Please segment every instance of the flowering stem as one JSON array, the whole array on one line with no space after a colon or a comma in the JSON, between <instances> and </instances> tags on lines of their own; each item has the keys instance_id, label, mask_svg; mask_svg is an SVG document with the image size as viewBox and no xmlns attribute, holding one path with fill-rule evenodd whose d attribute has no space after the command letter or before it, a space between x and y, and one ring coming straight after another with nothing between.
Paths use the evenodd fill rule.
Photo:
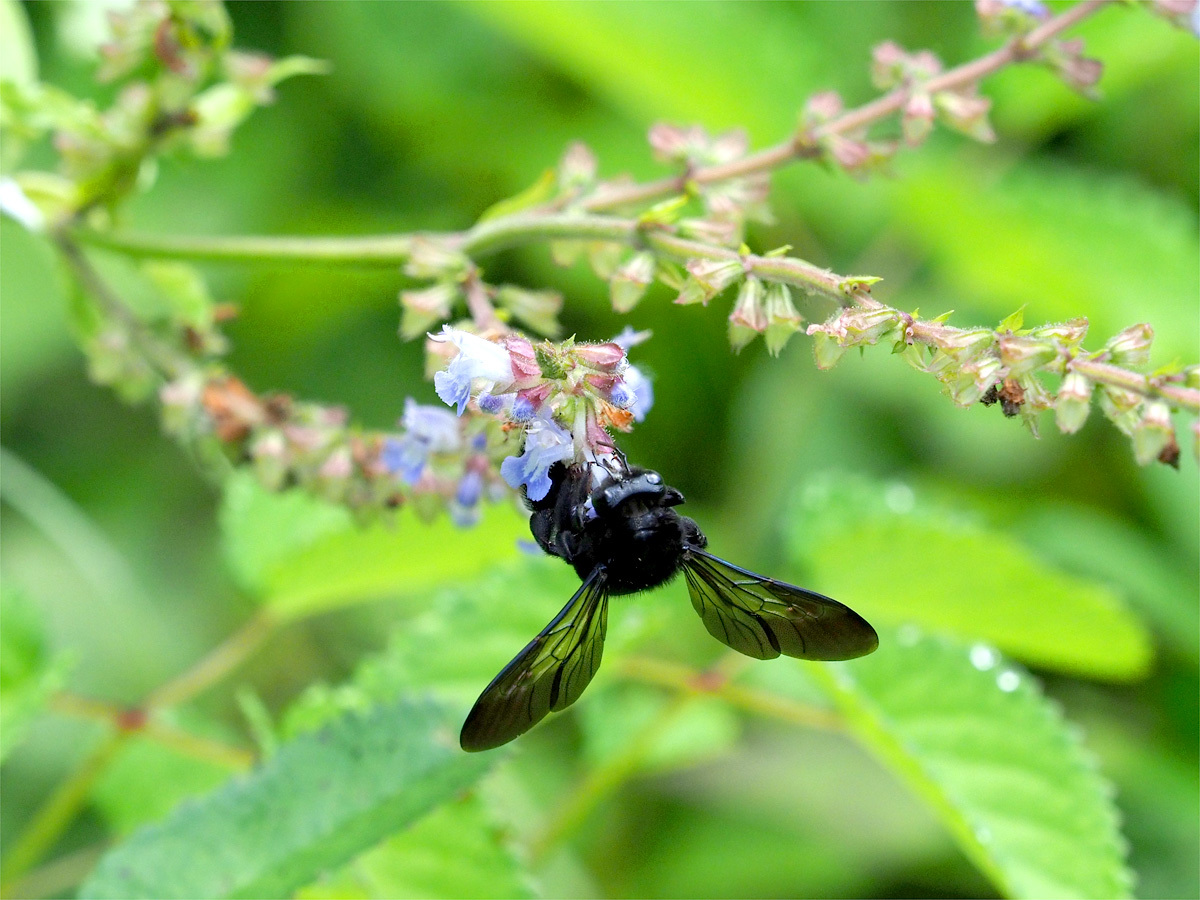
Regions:
<instances>
[{"instance_id":1,"label":"flowering stem","mask_svg":"<svg viewBox=\"0 0 1200 900\"><path fill-rule=\"evenodd\" d=\"M166 377L177 377L190 367L189 363L179 352L157 338L100 276L77 243L63 231L55 236L55 243L64 260L83 290L98 303L106 315L120 323L127 333L129 339L139 350L146 361Z\"/></svg>"},{"instance_id":2,"label":"flowering stem","mask_svg":"<svg viewBox=\"0 0 1200 900\"><path fill-rule=\"evenodd\" d=\"M1014 38L998 50L949 70L928 80L923 86L923 90L930 94L964 88L1009 65L1029 60L1038 49L1062 32L1094 14L1114 0L1085 0L1022 36ZM833 134L844 134L866 126L901 110L909 97L909 87L901 87L864 105L845 112L816 130L812 136L814 140Z\"/></svg>"},{"instance_id":3,"label":"flowering stem","mask_svg":"<svg viewBox=\"0 0 1200 900\"><path fill-rule=\"evenodd\" d=\"M205 237L117 233L77 227L70 234L81 242L137 257L164 257L202 261L277 263L281 262L366 267L392 267L403 264L410 256L413 234L343 237L214 236ZM817 156L815 145L820 138L855 131L900 111L910 94L905 86L842 114L808 134L802 134L739 159L640 184L601 189L581 203L584 210L594 213L629 207L686 193L689 183L710 184L771 172L798 160ZM628 220L555 215L568 201L562 198L535 211L500 217L480 224L467 231L443 235L470 257L531 240L570 238L588 240L626 240L628 228L637 228ZM1084 0L1020 38L1015 38L998 50L937 75L924 86L931 93L965 87L1011 64L1027 60L1048 41L1092 15L1113 0Z\"/></svg>"},{"instance_id":4,"label":"flowering stem","mask_svg":"<svg viewBox=\"0 0 1200 900\"><path fill-rule=\"evenodd\" d=\"M909 98L909 88L902 87L859 107L846 111L817 129L810 135L803 135L730 162L697 169L683 175L603 192L584 204L589 211L601 211L653 201L682 193L688 181L700 184L715 183L772 171L798 160L817 156L814 144L822 137L850 132L865 127L899 111ZM927 82L925 88L930 93L962 88L1009 65L1027 60L1038 49L1062 32L1092 15L1113 0L1085 0L1025 35L1014 39L998 50L949 70Z\"/></svg>"},{"instance_id":5,"label":"flowering stem","mask_svg":"<svg viewBox=\"0 0 1200 900\"><path fill-rule=\"evenodd\" d=\"M71 237L79 242L138 258L166 258L196 261L247 263L282 263L336 266L394 268L408 260L413 236L406 234L343 237L227 236L182 236L103 231L81 226L70 230Z\"/></svg>"},{"instance_id":6,"label":"flowering stem","mask_svg":"<svg viewBox=\"0 0 1200 900\"><path fill-rule=\"evenodd\" d=\"M1178 407L1200 415L1200 390L1189 388L1183 386L1166 383L1152 376L1139 374L1109 363L1083 358L1075 358L1068 367L1085 375L1093 381L1124 389L1148 397L1159 397Z\"/></svg>"},{"instance_id":7,"label":"flowering stem","mask_svg":"<svg viewBox=\"0 0 1200 900\"><path fill-rule=\"evenodd\" d=\"M1164 379L1138 373L1113 364L1088 358L1081 355L1070 361L1067 367L1079 372L1095 382L1120 388L1148 398L1162 398L1178 408L1200 415L1200 390L1169 383ZM911 327L914 341L935 346L943 346L957 335L962 334L962 329L937 323L914 320ZM885 310L890 308L868 296L854 295L855 304L868 309Z\"/></svg>"}]
</instances>

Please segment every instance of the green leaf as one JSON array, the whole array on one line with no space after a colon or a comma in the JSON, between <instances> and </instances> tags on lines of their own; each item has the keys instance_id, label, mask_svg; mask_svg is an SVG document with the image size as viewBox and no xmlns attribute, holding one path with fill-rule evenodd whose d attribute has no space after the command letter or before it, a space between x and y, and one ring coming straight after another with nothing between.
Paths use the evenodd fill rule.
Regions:
<instances>
[{"instance_id":1,"label":"green leaf","mask_svg":"<svg viewBox=\"0 0 1200 900\"><path fill-rule=\"evenodd\" d=\"M553 169L546 169L534 184L514 196L498 201L483 212L479 218L480 222L518 213L545 203L553 197L557 181L556 174Z\"/></svg>"},{"instance_id":2,"label":"green leaf","mask_svg":"<svg viewBox=\"0 0 1200 900\"><path fill-rule=\"evenodd\" d=\"M45 709L50 695L61 686L65 675L66 665L64 659L51 654L37 610L26 596L6 586L0 593L0 761L4 761L24 737L31 721Z\"/></svg>"},{"instance_id":3,"label":"green leaf","mask_svg":"<svg viewBox=\"0 0 1200 900\"><path fill-rule=\"evenodd\" d=\"M454 738L457 718L431 702L406 699L338 719L319 732L304 735L287 744L263 767L198 801L179 808L163 824L141 829L104 857L79 894L83 897L285 897L329 869L344 863L475 782L486 769L492 756L461 754Z\"/></svg>"},{"instance_id":4,"label":"green leaf","mask_svg":"<svg viewBox=\"0 0 1200 900\"><path fill-rule=\"evenodd\" d=\"M23 85L31 84L37 80L37 61L36 50L28 20L18 0L0 0L0 81L10 81Z\"/></svg>"},{"instance_id":5,"label":"green leaf","mask_svg":"<svg viewBox=\"0 0 1200 900\"><path fill-rule=\"evenodd\" d=\"M213 302L203 278L195 267L184 263L169 261L151 261L142 264L143 272L160 292L171 311L172 319L177 323L205 330L212 325Z\"/></svg>"},{"instance_id":6,"label":"green leaf","mask_svg":"<svg viewBox=\"0 0 1200 900\"><path fill-rule=\"evenodd\" d=\"M1131 679L1144 675L1153 652L1147 631L1108 586L1065 573L1041 561L1013 536L984 526L962 513L921 500L911 488L901 483L881 484L846 476L829 476L813 480L799 493L792 520L791 554L804 567L809 585L850 605L874 623L915 622L971 640L986 640L1029 664L1094 678Z\"/></svg>"},{"instance_id":7,"label":"green leaf","mask_svg":"<svg viewBox=\"0 0 1200 900\"><path fill-rule=\"evenodd\" d=\"M350 514L343 508L326 503L300 491L273 493L265 490L249 472L237 472L226 480L220 516L222 543L226 562L241 587L253 593L263 594L267 589L271 572L327 536L351 531L354 525Z\"/></svg>"},{"instance_id":8,"label":"green leaf","mask_svg":"<svg viewBox=\"0 0 1200 900\"><path fill-rule=\"evenodd\" d=\"M1194 670L1200 663L1200 611L1194 574L1173 558L1167 548L1130 523L1089 508L1047 503L1028 510L1018 523L1022 536L1037 550L1039 555L1065 570L1099 576L1119 590L1126 599L1154 628L1165 648Z\"/></svg>"},{"instance_id":9,"label":"green leaf","mask_svg":"<svg viewBox=\"0 0 1200 900\"><path fill-rule=\"evenodd\" d=\"M1131 883L1111 792L1075 734L1026 673L1005 664L993 649L980 643L969 649L948 640L922 636L911 627L881 635L881 647L875 654L849 663L807 667L843 712L853 733L933 808L966 855L1005 896L1020 898L1109 898L1130 896Z\"/></svg>"},{"instance_id":10,"label":"green leaf","mask_svg":"<svg viewBox=\"0 0 1200 900\"><path fill-rule=\"evenodd\" d=\"M579 587L578 575L559 559L523 557L479 577L449 586L421 599L424 610L395 629L385 651L360 663L351 681L335 686L318 683L309 687L284 715L280 730L286 737L315 727L342 712L364 709L403 692L433 693L439 698L467 709L501 668L546 626ZM610 681L617 660L650 633L681 619L690 622L694 615L683 598L676 604L664 603L661 596L650 595L621 598L619 612L611 613L602 669L588 696Z\"/></svg>"},{"instance_id":11,"label":"green leaf","mask_svg":"<svg viewBox=\"0 0 1200 900\"><path fill-rule=\"evenodd\" d=\"M292 55L274 61L269 67L265 81L272 85L277 85L283 81L299 75L322 75L329 74L333 69L332 64L325 60L299 55Z\"/></svg>"},{"instance_id":12,"label":"green leaf","mask_svg":"<svg viewBox=\"0 0 1200 900\"><path fill-rule=\"evenodd\" d=\"M1196 266L1197 234L1195 215L1180 198L1130 178L1025 160L1003 178L983 188L962 163L924 153L913 176L895 184L897 213L905 217L907 236L927 252L948 293L970 299L973 306L1000 313L1016 304L1028 304L1028 317L1037 324L1086 315L1091 323L1089 345L1098 346L1104 338L1138 321L1152 323L1156 332L1154 365L1177 357L1195 359L1195 335L1200 327L1200 306L1187 300L1200 292Z\"/></svg>"},{"instance_id":13,"label":"green leaf","mask_svg":"<svg viewBox=\"0 0 1200 900\"><path fill-rule=\"evenodd\" d=\"M568 566L550 559L521 559L473 580L465 580L424 599L425 610L395 630L385 651L362 662L349 682L334 686L312 684L286 712L280 727L285 736L313 728L345 710L361 710L404 691L435 692L439 698L461 706L464 712L497 672L523 648L554 616L579 586L578 578Z\"/></svg>"},{"instance_id":14,"label":"green leaf","mask_svg":"<svg viewBox=\"0 0 1200 900\"><path fill-rule=\"evenodd\" d=\"M345 510L296 491L274 494L265 490L248 474L240 474L228 482L221 520L226 557L238 581L284 618L300 617L352 603L392 595L411 596L448 583L466 580L517 554L516 539L528 535L527 514L506 503L488 507L480 524L468 529L458 528L444 515L431 523L421 522L410 508L398 511L395 524L358 528Z\"/></svg>"},{"instance_id":15,"label":"green leaf","mask_svg":"<svg viewBox=\"0 0 1200 900\"><path fill-rule=\"evenodd\" d=\"M479 798L472 795L443 805L412 827L359 857L346 869L299 892L298 896L307 900L353 896L399 898L526 898L534 896L527 875Z\"/></svg>"}]
</instances>

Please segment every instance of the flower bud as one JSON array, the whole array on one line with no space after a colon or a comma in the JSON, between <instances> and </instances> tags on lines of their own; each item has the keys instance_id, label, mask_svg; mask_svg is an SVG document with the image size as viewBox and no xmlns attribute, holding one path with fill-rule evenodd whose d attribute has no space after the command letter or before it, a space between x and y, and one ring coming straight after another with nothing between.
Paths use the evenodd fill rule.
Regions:
<instances>
[{"instance_id":1,"label":"flower bud","mask_svg":"<svg viewBox=\"0 0 1200 900\"><path fill-rule=\"evenodd\" d=\"M554 385L549 382L544 382L533 387L519 391L514 399L510 414L513 420L519 422L526 422L533 418L543 406L554 389Z\"/></svg>"},{"instance_id":2,"label":"flower bud","mask_svg":"<svg viewBox=\"0 0 1200 900\"><path fill-rule=\"evenodd\" d=\"M976 360L965 362L955 368L950 368L940 377L953 401L961 406L969 406L984 397L984 393L996 385L1003 367L999 360L991 356L985 356Z\"/></svg>"},{"instance_id":3,"label":"flower bud","mask_svg":"<svg viewBox=\"0 0 1200 900\"><path fill-rule=\"evenodd\" d=\"M737 301L729 317L729 339L734 350L739 351L743 348L767 327L767 318L763 303L765 292L762 282L758 278L750 277L744 281L739 289Z\"/></svg>"},{"instance_id":4,"label":"flower bud","mask_svg":"<svg viewBox=\"0 0 1200 900\"><path fill-rule=\"evenodd\" d=\"M971 329L969 330L955 330L936 338L937 345L951 360L966 361L974 359L991 347L995 340L995 333L988 329Z\"/></svg>"},{"instance_id":5,"label":"flower bud","mask_svg":"<svg viewBox=\"0 0 1200 900\"><path fill-rule=\"evenodd\" d=\"M573 353L577 360L589 368L605 373L619 372L625 364L625 351L619 344L612 342L591 344L580 344L573 349Z\"/></svg>"},{"instance_id":6,"label":"flower bud","mask_svg":"<svg viewBox=\"0 0 1200 900\"><path fill-rule=\"evenodd\" d=\"M610 284L613 309L619 313L628 313L636 306L653 280L655 264L654 255L646 250L635 254L619 267L613 275Z\"/></svg>"},{"instance_id":7,"label":"flower bud","mask_svg":"<svg viewBox=\"0 0 1200 900\"><path fill-rule=\"evenodd\" d=\"M827 332L814 330L820 326L810 326L807 333L813 337L813 344L814 356L817 367L823 370L831 369L845 352L845 347Z\"/></svg>"},{"instance_id":8,"label":"flower bud","mask_svg":"<svg viewBox=\"0 0 1200 900\"><path fill-rule=\"evenodd\" d=\"M530 290L510 285L503 285L496 291L496 300L499 305L509 310L513 317L540 334L551 336L555 335L561 330L556 317L562 308L563 302L562 295L553 290L538 291Z\"/></svg>"},{"instance_id":9,"label":"flower bud","mask_svg":"<svg viewBox=\"0 0 1200 900\"><path fill-rule=\"evenodd\" d=\"M531 386L542 378L542 372L537 360L536 352L530 341L520 336L510 335L505 339L504 346L509 355L512 371L516 384L521 387Z\"/></svg>"},{"instance_id":10,"label":"flower bud","mask_svg":"<svg viewBox=\"0 0 1200 900\"><path fill-rule=\"evenodd\" d=\"M1141 465L1146 465L1158 458L1170 443L1174 442L1174 429L1171 421L1169 405L1161 401L1147 401L1144 405L1141 418L1134 428L1132 436L1136 461Z\"/></svg>"},{"instance_id":11,"label":"flower bud","mask_svg":"<svg viewBox=\"0 0 1200 900\"><path fill-rule=\"evenodd\" d=\"M1136 368L1143 366L1150 360L1150 350L1154 335L1152 327L1144 323L1129 327L1108 341L1104 348L1110 355L1111 360L1116 364Z\"/></svg>"},{"instance_id":12,"label":"flower bud","mask_svg":"<svg viewBox=\"0 0 1200 900\"><path fill-rule=\"evenodd\" d=\"M430 327L444 321L449 317L452 305L459 295L458 289L453 283L443 282L424 289L402 291L399 296L402 311L400 333L403 338L408 340L427 332Z\"/></svg>"},{"instance_id":13,"label":"flower bud","mask_svg":"<svg viewBox=\"0 0 1200 900\"><path fill-rule=\"evenodd\" d=\"M622 248L619 244L601 241L590 243L587 247L588 259L594 273L599 279L606 281L610 280L617 270L622 252Z\"/></svg>"},{"instance_id":14,"label":"flower bud","mask_svg":"<svg viewBox=\"0 0 1200 900\"><path fill-rule=\"evenodd\" d=\"M1125 434L1132 436L1139 421L1139 413L1142 397L1136 393L1108 385L1103 385L1099 395L1100 406L1105 415Z\"/></svg>"},{"instance_id":15,"label":"flower bud","mask_svg":"<svg viewBox=\"0 0 1200 900\"><path fill-rule=\"evenodd\" d=\"M1073 434L1081 428L1087 419L1093 387L1089 379L1077 372L1071 370L1064 378L1059 388L1055 402L1056 422L1061 431L1068 434Z\"/></svg>"},{"instance_id":16,"label":"flower bud","mask_svg":"<svg viewBox=\"0 0 1200 900\"><path fill-rule=\"evenodd\" d=\"M567 148L559 164L558 177L560 187L564 189L578 189L590 186L596 178L597 162L595 155L586 144L575 140Z\"/></svg>"},{"instance_id":17,"label":"flower bud","mask_svg":"<svg viewBox=\"0 0 1200 900\"><path fill-rule=\"evenodd\" d=\"M269 490L276 491L282 487L287 475L288 465L287 443L282 433L272 429L260 434L252 443L249 451L253 461L253 468L261 484Z\"/></svg>"},{"instance_id":18,"label":"flower bud","mask_svg":"<svg viewBox=\"0 0 1200 900\"><path fill-rule=\"evenodd\" d=\"M685 163L691 154L708 142L708 135L699 125L686 128L665 123L654 123L648 133L648 141L656 159L665 162Z\"/></svg>"},{"instance_id":19,"label":"flower bud","mask_svg":"<svg viewBox=\"0 0 1200 900\"><path fill-rule=\"evenodd\" d=\"M905 141L909 146L916 146L922 143L932 130L935 111L931 96L926 91L917 91L912 94L906 102L902 114L901 123Z\"/></svg>"},{"instance_id":20,"label":"flower bud","mask_svg":"<svg viewBox=\"0 0 1200 900\"><path fill-rule=\"evenodd\" d=\"M727 218L706 218L702 219L692 218L681 219L677 224L677 230L680 235L706 243L735 248L742 241L742 223L736 216ZM709 192L704 195L711 208L713 195Z\"/></svg>"},{"instance_id":21,"label":"flower bud","mask_svg":"<svg viewBox=\"0 0 1200 900\"><path fill-rule=\"evenodd\" d=\"M934 96L934 103L946 124L952 128L983 143L990 143L995 141L995 133L987 117L992 101L988 98L965 92L941 91Z\"/></svg>"},{"instance_id":22,"label":"flower bud","mask_svg":"<svg viewBox=\"0 0 1200 900\"><path fill-rule=\"evenodd\" d=\"M345 480L351 476L353 469L353 464L350 451L347 446L335 448L321 465L318 471L318 476L323 479L332 480Z\"/></svg>"},{"instance_id":23,"label":"flower bud","mask_svg":"<svg viewBox=\"0 0 1200 900\"><path fill-rule=\"evenodd\" d=\"M806 102L802 115L802 122L805 127L810 128L824 124L840 114L844 107L843 101L838 93L834 91L826 91L814 95Z\"/></svg>"},{"instance_id":24,"label":"flower bud","mask_svg":"<svg viewBox=\"0 0 1200 900\"><path fill-rule=\"evenodd\" d=\"M872 51L871 79L873 85L880 90L889 90L901 83L904 73L904 66L907 56L903 48L894 42L889 40L875 46Z\"/></svg>"},{"instance_id":25,"label":"flower bud","mask_svg":"<svg viewBox=\"0 0 1200 900\"><path fill-rule=\"evenodd\" d=\"M832 134L824 139L824 146L830 158L839 166L848 172L852 172L864 168L871 159L871 148L866 142L852 139L839 134Z\"/></svg>"},{"instance_id":26,"label":"flower bud","mask_svg":"<svg viewBox=\"0 0 1200 900\"><path fill-rule=\"evenodd\" d=\"M1057 357L1059 351L1051 341L1037 339L1030 336L1006 334L999 337L998 344L1000 359L1011 377L1019 377L1037 370Z\"/></svg>"},{"instance_id":27,"label":"flower bud","mask_svg":"<svg viewBox=\"0 0 1200 900\"><path fill-rule=\"evenodd\" d=\"M773 356L777 356L793 335L799 330L803 320L793 304L790 289L786 284L774 283L767 287L765 302L767 322L764 338L768 350Z\"/></svg>"},{"instance_id":28,"label":"flower bud","mask_svg":"<svg viewBox=\"0 0 1200 900\"><path fill-rule=\"evenodd\" d=\"M409 260L404 267L405 274L418 279L441 279L456 280L466 272L470 265L470 261L464 254L448 246L442 241L427 237L416 237L411 240Z\"/></svg>"},{"instance_id":29,"label":"flower bud","mask_svg":"<svg viewBox=\"0 0 1200 900\"><path fill-rule=\"evenodd\" d=\"M689 261L685 267L690 274L674 303L682 305L698 303L705 305L714 297L741 277L743 273L743 267L740 260L710 260L698 259Z\"/></svg>"},{"instance_id":30,"label":"flower bud","mask_svg":"<svg viewBox=\"0 0 1200 900\"><path fill-rule=\"evenodd\" d=\"M481 411L490 415L495 415L501 412L504 406L504 401L501 396L485 392L479 395L477 399L477 403Z\"/></svg>"},{"instance_id":31,"label":"flower bud","mask_svg":"<svg viewBox=\"0 0 1200 900\"><path fill-rule=\"evenodd\" d=\"M1062 80L1069 86L1085 96L1093 96L1095 92L1092 89L1103 73L1103 63L1098 60L1083 56L1084 44L1082 39L1076 38L1068 40L1061 40L1044 51L1044 57L1057 72Z\"/></svg>"}]
</instances>

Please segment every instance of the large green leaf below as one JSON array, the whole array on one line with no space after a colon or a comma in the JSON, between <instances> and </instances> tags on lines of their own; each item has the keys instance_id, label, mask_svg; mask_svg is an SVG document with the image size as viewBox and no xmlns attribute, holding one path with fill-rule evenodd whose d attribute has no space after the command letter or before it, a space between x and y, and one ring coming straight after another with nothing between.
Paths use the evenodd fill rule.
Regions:
<instances>
[{"instance_id":1,"label":"large green leaf below","mask_svg":"<svg viewBox=\"0 0 1200 900\"><path fill-rule=\"evenodd\" d=\"M910 625L896 632L884 631L879 651L868 657L845 664L809 664L810 673L840 707L852 731L934 809L963 850L1005 896L1020 898L1109 898L1130 896L1131 882L1111 791L1075 734L1027 673L1006 664L997 652L983 643L968 648L947 639L924 636Z\"/></svg>"},{"instance_id":2,"label":"large green leaf below","mask_svg":"<svg viewBox=\"0 0 1200 900\"><path fill-rule=\"evenodd\" d=\"M228 480L221 516L222 535L226 559L238 581L284 618L300 617L360 601L402 594L408 595L450 583L459 583L517 555L517 539L528 536L527 516L510 504L496 504L486 508L481 522L472 528L458 528L444 515L431 522L421 522L411 509L399 510L394 523L357 527L346 510L297 491L270 493L256 483L252 475L242 473Z\"/></svg>"},{"instance_id":3,"label":"large green leaf below","mask_svg":"<svg viewBox=\"0 0 1200 900\"><path fill-rule=\"evenodd\" d=\"M882 484L840 474L814 479L799 493L792 520L791 552L810 577L810 585L850 605L873 622L894 623L914 622L970 640L985 640L1029 664L1095 678L1132 679L1145 674L1151 659L1151 642L1145 629L1108 586L1066 573L1040 560L1031 549L1005 532L987 527L965 513L930 503L903 483Z\"/></svg>"},{"instance_id":4,"label":"large green leaf below","mask_svg":"<svg viewBox=\"0 0 1200 900\"><path fill-rule=\"evenodd\" d=\"M493 756L461 754L455 741L457 718L429 701L402 700L341 717L319 731L301 735L281 748L265 766L196 802L185 803L161 824L141 829L105 857L79 894L84 898L284 897L405 827L474 782L486 770Z\"/></svg>"}]
</instances>

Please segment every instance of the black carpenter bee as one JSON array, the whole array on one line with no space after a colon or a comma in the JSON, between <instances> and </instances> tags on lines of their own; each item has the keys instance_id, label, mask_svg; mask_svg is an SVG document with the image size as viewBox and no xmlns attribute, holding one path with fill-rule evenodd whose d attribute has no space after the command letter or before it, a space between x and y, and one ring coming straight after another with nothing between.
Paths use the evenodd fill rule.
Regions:
<instances>
[{"instance_id":1,"label":"black carpenter bee","mask_svg":"<svg viewBox=\"0 0 1200 900\"><path fill-rule=\"evenodd\" d=\"M577 700L601 665L609 596L640 592L663 584L683 570L693 605L710 634L733 649L760 660L786 656L816 660L844 660L866 655L878 647L878 636L872 626L850 608L828 597L742 569L706 552L707 539L693 520L674 510L685 498L656 472L627 465L622 457L618 463L555 464L550 472L551 489L543 499L529 502L531 533L544 551L572 563L583 584L562 610L485 688L464 723L459 742L465 751L482 751L503 745L530 729L551 711L560 711Z\"/></svg>"}]
</instances>

